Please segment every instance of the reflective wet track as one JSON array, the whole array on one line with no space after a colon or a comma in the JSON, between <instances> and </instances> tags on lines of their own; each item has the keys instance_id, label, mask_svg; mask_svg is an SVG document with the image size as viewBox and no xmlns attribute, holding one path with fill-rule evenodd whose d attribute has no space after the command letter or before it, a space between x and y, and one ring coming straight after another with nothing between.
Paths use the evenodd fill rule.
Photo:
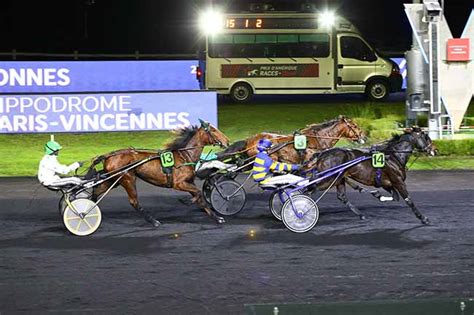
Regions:
<instances>
[{"instance_id":1,"label":"reflective wet track","mask_svg":"<svg viewBox=\"0 0 474 315\"><path fill-rule=\"evenodd\" d=\"M322 216L313 231L303 234L295 234L273 219L268 208L268 194L248 185L248 200L244 210L221 225L216 224L195 206L183 204L180 199L188 199L187 195L141 183L138 187L140 202L164 224L157 229L152 228L133 211L122 188L114 190L101 204L103 223L94 235L82 238L71 236L64 229L57 210L58 195L41 187L31 178L0 178L0 314L65 312L72 313L95 313L216 314L245 313L245 304L268 303L313 303L347 301L419 299L474 296L474 172L409 172L408 187L416 206L433 221L431 226L422 226L404 202L381 203L369 195L349 192L348 196L369 219L361 221L338 201L334 192L329 193L319 204Z\"/></svg>"}]
</instances>

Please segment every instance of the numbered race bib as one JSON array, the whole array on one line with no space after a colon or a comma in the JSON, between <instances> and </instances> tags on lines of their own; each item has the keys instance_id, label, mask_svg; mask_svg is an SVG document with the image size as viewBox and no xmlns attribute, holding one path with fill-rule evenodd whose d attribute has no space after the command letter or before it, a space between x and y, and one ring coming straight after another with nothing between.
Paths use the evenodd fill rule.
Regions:
<instances>
[{"instance_id":1,"label":"numbered race bib","mask_svg":"<svg viewBox=\"0 0 474 315\"><path fill-rule=\"evenodd\" d=\"M375 168L383 168L385 165L385 154L382 152L376 152L372 154L372 166Z\"/></svg>"},{"instance_id":2,"label":"numbered race bib","mask_svg":"<svg viewBox=\"0 0 474 315\"><path fill-rule=\"evenodd\" d=\"M305 135L295 135L294 138L294 148L298 150L302 150L306 149L307 145L307 139Z\"/></svg>"},{"instance_id":3,"label":"numbered race bib","mask_svg":"<svg viewBox=\"0 0 474 315\"><path fill-rule=\"evenodd\" d=\"M175 163L173 153L169 151L168 152L164 152L160 155L161 163L162 167L166 168L171 167L173 167Z\"/></svg>"}]
</instances>

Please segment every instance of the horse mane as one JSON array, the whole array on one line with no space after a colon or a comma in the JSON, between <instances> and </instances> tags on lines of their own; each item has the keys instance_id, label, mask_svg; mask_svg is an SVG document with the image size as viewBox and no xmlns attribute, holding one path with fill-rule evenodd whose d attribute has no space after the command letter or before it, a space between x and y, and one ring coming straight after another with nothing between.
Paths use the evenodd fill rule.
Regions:
<instances>
[{"instance_id":1,"label":"horse mane","mask_svg":"<svg viewBox=\"0 0 474 315\"><path fill-rule=\"evenodd\" d=\"M325 128L332 126L341 120L341 117L337 117L337 118L319 123L310 124L306 126L303 130L306 129L310 129L313 131L319 131Z\"/></svg>"},{"instance_id":2,"label":"horse mane","mask_svg":"<svg viewBox=\"0 0 474 315\"><path fill-rule=\"evenodd\" d=\"M386 144L394 144L400 142L400 141L403 136L408 136L412 134L410 133L405 133L407 132L399 134L393 133L392 134L392 138L386 142L388 143Z\"/></svg>"},{"instance_id":3,"label":"horse mane","mask_svg":"<svg viewBox=\"0 0 474 315\"><path fill-rule=\"evenodd\" d=\"M173 131L176 135L175 139L174 139L169 143L165 145L165 148L172 151L172 150L176 150L181 149L187 145L191 138L195 135L199 128L196 126L187 126L189 127L180 128Z\"/></svg>"},{"instance_id":4,"label":"horse mane","mask_svg":"<svg viewBox=\"0 0 474 315\"><path fill-rule=\"evenodd\" d=\"M399 143L400 142L402 137L407 135L411 135L409 133L405 133L399 134L392 133L392 138L388 140L387 139L383 145L383 146L387 148L391 147Z\"/></svg>"}]
</instances>

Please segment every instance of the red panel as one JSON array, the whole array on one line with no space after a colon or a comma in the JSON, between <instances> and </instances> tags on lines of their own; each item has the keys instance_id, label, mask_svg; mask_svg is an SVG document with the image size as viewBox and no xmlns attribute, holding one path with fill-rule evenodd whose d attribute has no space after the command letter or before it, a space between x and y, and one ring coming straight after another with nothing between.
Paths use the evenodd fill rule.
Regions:
<instances>
[{"instance_id":1,"label":"red panel","mask_svg":"<svg viewBox=\"0 0 474 315\"><path fill-rule=\"evenodd\" d=\"M239 78L256 77L260 78L264 77L268 78L271 77L319 77L319 64L297 64L299 65L291 64L238 64L226 65L227 64L221 66L221 78Z\"/></svg>"},{"instance_id":2,"label":"red panel","mask_svg":"<svg viewBox=\"0 0 474 315\"><path fill-rule=\"evenodd\" d=\"M470 43L469 38L463 38L459 39L448 39L447 46L447 61L469 61L470 59Z\"/></svg>"}]
</instances>

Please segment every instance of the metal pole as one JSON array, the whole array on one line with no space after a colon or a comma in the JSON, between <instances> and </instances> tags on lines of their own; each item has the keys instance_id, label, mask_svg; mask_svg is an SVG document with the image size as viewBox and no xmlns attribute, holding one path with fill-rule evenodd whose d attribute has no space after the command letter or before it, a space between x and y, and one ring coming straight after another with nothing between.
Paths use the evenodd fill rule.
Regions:
<instances>
[{"instance_id":1,"label":"metal pole","mask_svg":"<svg viewBox=\"0 0 474 315\"><path fill-rule=\"evenodd\" d=\"M430 100L431 106L430 106L429 129L429 136L433 139L439 139L442 135L442 126L440 117L441 113L441 101L439 83L439 67L440 55L439 50L440 46L439 39L439 18L432 18L434 19L429 21L429 40L430 46L429 50L430 68ZM442 16L443 12L439 15Z\"/></svg>"},{"instance_id":2,"label":"metal pole","mask_svg":"<svg viewBox=\"0 0 474 315\"><path fill-rule=\"evenodd\" d=\"M405 126L410 128L413 124L417 124L417 112L413 111L411 102L413 101L410 96L408 92L411 89L407 88L406 101L405 108L406 106L406 115ZM413 29L412 34L412 45L410 51L416 50L421 48L418 43L414 34L417 30ZM407 71L415 71L415 69L410 69L408 62L408 51L407 54L405 54L407 62ZM413 0L413 4L421 4L423 0ZM414 84L414 82L408 82L408 84ZM422 65L416 65L419 66L424 66Z\"/></svg>"}]
</instances>

